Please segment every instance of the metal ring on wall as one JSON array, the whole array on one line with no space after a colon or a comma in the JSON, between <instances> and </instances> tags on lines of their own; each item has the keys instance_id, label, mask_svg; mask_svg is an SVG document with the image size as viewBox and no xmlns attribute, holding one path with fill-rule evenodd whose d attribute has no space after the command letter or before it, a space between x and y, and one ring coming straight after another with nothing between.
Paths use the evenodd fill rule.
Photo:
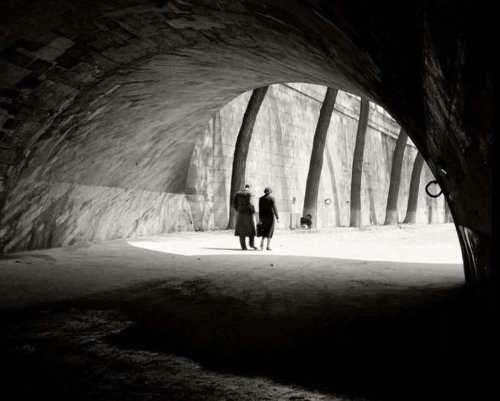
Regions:
<instances>
[{"instance_id":1,"label":"metal ring on wall","mask_svg":"<svg viewBox=\"0 0 500 401\"><path fill-rule=\"evenodd\" d=\"M437 194L431 194L429 191L429 187L433 184L437 184L439 187L439 184L437 180L433 180L426 185L425 190L428 196L433 197L431 198L436 198L442 195L442 190Z\"/></svg>"},{"instance_id":2,"label":"metal ring on wall","mask_svg":"<svg viewBox=\"0 0 500 401\"><path fill-rule=\"evenodd\" d=\"M330 205L332 202L333 201L329 198L326 198L324 201L326 205Z\"/></svg>"}]
</instances>

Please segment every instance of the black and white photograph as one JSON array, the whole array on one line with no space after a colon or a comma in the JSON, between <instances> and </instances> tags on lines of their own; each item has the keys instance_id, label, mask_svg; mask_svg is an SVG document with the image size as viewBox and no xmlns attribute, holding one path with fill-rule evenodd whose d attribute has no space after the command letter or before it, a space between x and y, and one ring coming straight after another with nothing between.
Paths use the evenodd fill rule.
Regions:
<instances>
[{"instance_id":1,"label":"black and white photograph","mask_svg":"<svg viewBox=\"0 0 500 401\"><path fill-rule=\"evenodd\" d=\"M487 401L500 399L499 371L500 252L495 246L499 221L498 110L497 14L495 2L459 0L0 0L0 401Z\"/></svg>"}]
</instances>

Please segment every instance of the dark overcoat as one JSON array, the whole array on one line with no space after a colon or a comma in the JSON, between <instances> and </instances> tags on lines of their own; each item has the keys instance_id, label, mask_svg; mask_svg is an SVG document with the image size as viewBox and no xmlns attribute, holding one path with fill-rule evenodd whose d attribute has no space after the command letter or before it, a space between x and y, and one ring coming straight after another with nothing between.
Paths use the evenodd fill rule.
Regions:
<instances>
[{"instance_id":1,"label":"dark overcoat","mask_svg":"<svg viewBox=\"0 0 500 401\"><path fill-rule=\"evenodd\" d=\"M272 238L273 236L275 226L275 222L274 217L279 220L278 212L275 201L274 197L269 194L267 194L259 198L259 218L262 223L262 237Z\"/></svg>"},{"instance_id":2,"label":"dark overcoat","mask_svg":"<svg viewBox=\"0 0 500 401\"><path fill-rule=\"evenodd\" d=\"M256 236L255 218L254 220L255 209L253 201L253 194L248 190L242 190L237 192L234 198L233 203L233 207L236 211L236 219L235 236Z\"/></svg>"}]
</instances>

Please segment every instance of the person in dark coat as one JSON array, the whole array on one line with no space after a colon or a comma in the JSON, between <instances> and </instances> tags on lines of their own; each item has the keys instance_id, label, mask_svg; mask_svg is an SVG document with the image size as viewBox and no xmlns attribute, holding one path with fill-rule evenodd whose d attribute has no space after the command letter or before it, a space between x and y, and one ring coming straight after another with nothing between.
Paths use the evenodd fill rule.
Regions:
<instances>
[{"instance_id":1,"label":"person in dark coat","mask_svg":"<svg viewBox=\"0 0 500 401\"><path fill-rule=\"evenodd\" d=\"M266 187L264 191L265 195L259 198L259 218L262 225L262 240L260 245L260 249L263 249L264 243L264 238L267 238L267 250L271 250L270 246L271 240L273 236L275 224L274 217L279 223L279 218L275 200L273 196L271 195L272 191L271 187Z\"/></svg>"},{"instance_id":2,"label":"person in dark coat","mask_svg":"<svg viewBox=\"0 0 500 401\"><path fill-rule=\"evenodd\" d=\"M259 249L254 244L254 240L256 233L254 214L255 214L255 209L253 201L253 195L250 191L250 186L247 184L244 189L236 193L233 202L233 206L236 211L236 219L235 236L239 236L241 248L247 251L246 242L246 237L249 237L249 246L255 250Z\"/></svg>"}]
</instances>

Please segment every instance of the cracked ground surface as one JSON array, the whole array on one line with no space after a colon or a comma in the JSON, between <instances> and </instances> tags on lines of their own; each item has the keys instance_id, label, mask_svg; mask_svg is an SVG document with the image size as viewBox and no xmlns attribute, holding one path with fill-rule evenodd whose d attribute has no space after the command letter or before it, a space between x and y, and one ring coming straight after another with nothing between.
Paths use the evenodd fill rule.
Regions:
<instances>
[{"instance_id":1,"label":"cracked ground surface","mask_svg":"<svg viewBox=\"0 0 500 401\"><path fill-rule=\"evenodd\" d=\"M457 238L451 225L359 230L343 229L314 233L277 233L272 252L238 251L236 238L227 232L178 234L113 241L87 247L63 248L6 255L0 261L0 304L3 327L0 348L5 394L11 400L41 398L83 400L298 400L441 399L460 390L460 366L455 357L466 326L463 310L463 275Z\"/></svg>"}]
</instances>

